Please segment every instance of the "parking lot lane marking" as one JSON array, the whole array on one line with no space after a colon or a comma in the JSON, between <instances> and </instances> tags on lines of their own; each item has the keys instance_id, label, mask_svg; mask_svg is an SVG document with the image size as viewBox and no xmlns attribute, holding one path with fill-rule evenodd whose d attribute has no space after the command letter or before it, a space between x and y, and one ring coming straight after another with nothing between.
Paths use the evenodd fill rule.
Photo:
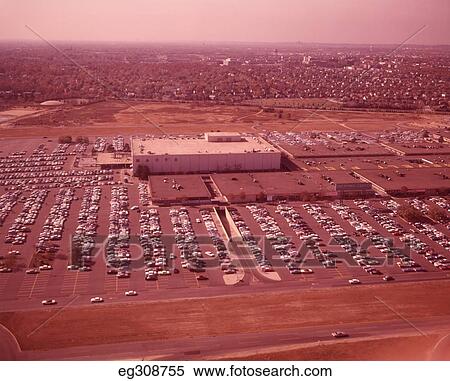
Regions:
<instances>
[{"instance_id":1,"label":"parking lot lane marking","mask_svg":"<svg viewBox=\"0 0 450 381\"><path fill-rule=\"evenodd\" d=\"M342 273L339 269L338 267L334 268L336 269L336 271L341 279L345 278L344 277Z\"/></svg>"},{"instance_id":2,"label":"parking lot lane marking","mask_svg":"<svg viewBox=\"0 0 450 381\"><path fill-rule=\"evenodd\" d=\"M388 309L392 312L397 316L408 324L424 337L429 337L429 336L415 325L408 319L395 309L383 300L377 296L374 296L375 299L381 303Z\"/></svg>"},{"instance_id":3,"label":"parking lot lane marking","mask_svg":"<svg viewBox=\"0 0 450 381\"><path fill-rule=\"evenodd\" d=\"M77 270L76 275L73 288L72 295L75 295L77 285L78 281L79 270L78 272Z\"/></svg>"},{"instance_id":4,"label":"parking lot lane marking","mask_svg":"<svg viewBox=\"0 0 450 381\"><path fill-rule=\"evenodd\" d=\"M31 298L36 284L39 274L37 274L35 278L32 286L30 290L30 292L28 298Z\"/></svg>"},{"instance_id":5,"label":"parking lot lane marking","mask_svg":"<svg viewBox=\"0 0 450 381\"><path fill-rule=\"evenodd\" d=\"M28 337L30 337L32 335L54 318L64 311L64 309L72 304L78 297L79 296L75 296L75 297L60 309L55 311L56 312L30 332L27 336Z\"/></svg>"}]
</instances>

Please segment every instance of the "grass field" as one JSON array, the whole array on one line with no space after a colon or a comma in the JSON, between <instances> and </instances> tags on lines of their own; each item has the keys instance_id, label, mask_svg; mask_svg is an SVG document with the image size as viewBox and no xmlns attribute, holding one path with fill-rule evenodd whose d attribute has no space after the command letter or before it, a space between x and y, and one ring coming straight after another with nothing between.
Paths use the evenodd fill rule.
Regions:
<instances>
[{"instance_id":1,"label":"grass field","mask_svg":"<svg viewBox=\"0 0 450 381\"><path fill-rule=\"evenodd\" d=\"M400 313L407 320L436 317L448 319L450 315L450 305L447 301L450 281L429 282L379 285L310 290L298 290L205 298L185 299L88 306L9 312L0 313L0 322L12 331L24 350L43 350L53 348L64 348L73 346L140 341L146 341L197 336L210 336L243 333L265 332L326 325L398 321Z\"/></svg>"}]
</instances>

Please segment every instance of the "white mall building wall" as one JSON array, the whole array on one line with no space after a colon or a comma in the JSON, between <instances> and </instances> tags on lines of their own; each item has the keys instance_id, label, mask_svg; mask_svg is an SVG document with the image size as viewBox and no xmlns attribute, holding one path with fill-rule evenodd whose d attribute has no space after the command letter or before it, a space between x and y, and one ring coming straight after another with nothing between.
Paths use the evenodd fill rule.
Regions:
<instances>
[{"instance_id":1,"label":"white mall building wall","mask_svg":"<svg viewBox=\"0 0 450 381\"><path fill-rule=\"evenodd\" d=\"M222 172L237 171L251 171L274 170L280 169L280 164L281 156L280 152L250 152L246 153L220 154L196 154L174 155L135 155L133 158L133 167L135 172L139 165L147 166L150 172L155 174L176 173Z\"/></svg>"}]
</instances>

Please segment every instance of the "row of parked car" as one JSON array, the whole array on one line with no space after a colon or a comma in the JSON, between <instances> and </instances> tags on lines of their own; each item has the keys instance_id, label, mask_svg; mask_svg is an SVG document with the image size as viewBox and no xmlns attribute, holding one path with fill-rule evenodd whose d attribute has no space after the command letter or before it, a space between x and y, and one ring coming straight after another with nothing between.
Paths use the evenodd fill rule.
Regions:
<instances>
[{"instance_id":1,"label":"row of parked car","mask_svg":"<svg viewBox=\"0 0 450 381\"><path fill-rule=\"evenodd\" d=\"M433 241L440 245L444 250L448 253L450 246L450 240L444 233L437 229L432 225L428 223L424 222L414 222L412 224L418 232L423 234ZM437 268L444 270L450 270L450 260L441 254L440 255L433 250L426 244L413 235L414 238L409 238L409 241L414 244L417 244L422 249L420 253L426 250L432 255L427 258L428 260L431 257L433 265ZM400 205L395 200L390 200L389 206L395 214ZM420 208L420 204L416 203L412 203L413 206L418 205ZM438 260L435 260L436 256L440 256Z\"/></svg>"},{"instance_id":2,"label":"row of parked car","mask_svg":"<svg viewBox=\"0 0 450 381\"><path fill-rule=\"evenodd\" d=\"M262 249L258 244L256 239L250 229L237 209L233 208L228 208L230 215L250 253L253 255L257 264L263 272L270 272L274 271L272 263L267 259Z\"/></svg>"},{"instance_id":3,"label":"row of parked car","mask_svg":"<svg viewBox=\"0 0 450 381\"><path fill-rule=\"evenodd\" d=\"M41 178L48 177L57 177L63 179L63 178L78 177L94 176L103 175L111 175L113 170L72 170L68 171L64 170L62 171L49 171L37 174L36 176ZM10 179L11 178L18 178L18 179L30 177L36 177L31 175L28 173L23 173L22 175L20 170L15 172L17 172L15 177L7 176L6 174L4 178Z\"/></svg>"},{"instance_id":4,"label":"row of parked car","mask_svg":"<svg viewBox=\"0 0 450 381\"><path fill-rule=\"evenodd\" d=\"M113 147L116 152L120 152L124 150L125 145L125 141L123 137L123 136L118 135L120 136L117 136L113 137L112 142Z\"/></svg>"},{"instance_id":5,"label":"row of parked car","mask_svg":"<svg viewBox=\"0 0 450 381\"><path fill-rule=\"evenodd\" d=\"M421 222L412 223L418 231L426 235L427 237L441 245L444 249L449 250L450 248L450 238L445 235L445 234L429 223ZM406 200L409 204L420 211L425 215L430 211L428 204L422 200L417 198Z\"/></svg>"},{"instance_id":6,"label":"row of parked car","mask_svg":"<svg viewBox=\"0 0 450 381\"><path fill-rule=\"evenodd\" d=\"M107 144L107 142L106 138L101 137L97 137L94 143L93 151L96 152L104 152L106 148Z\"/></svg>"},{"instance_id":7,"label":"row of parked car","mask_svg":"<svg viewBox=\"0 0 450 381\"><path fill-rule=\"evenodd\" d=\"M356 241L350 237L350 236L343 228L343 227L324 211L322 207L316 204L304 204L303 206L309 214L311 214L321 227L328 232L330 236L338 245L342 247L347 254L351 255L354 260L368 273L374 275L381 275L381 272L377 269L373 267L380 264L379 260L368 255L366 248L360 247Z\"/></svg>"},{"instance_id":8,"label":"row of parked car","mask_svg":"<svg viewBox=\"0 0 450 381\"><path fill-rule=\"evenodd\" d=\"M36 245L37 248L45 248L49 241L61 241L65 222L69 216L69 212L71 204L74 199L75 193L75 189L65 189L59 191L55 198L54 204L50 210L49 214L43 226L41 233L39 234L38 241Z\"/></svg>"},{"instance_id":9,"label":"row of parked car","mask_svg":"<svg viewBox=\"0 0 450 381\"><path fill-rule=\"evenodd\" d=\"M367 249L371 246L376 248L387 257L399 252L399 249L393 247L392 240L386 237L384 237L370 224L348 206L338 203L334 203L330 206L339 214L341 218L345 220L355 229L356 235L362 236L368 239L367 246L364 254L361 253L361 249L359 255L354 256L358 264L367 272L374 275L379 275L382 273L377 269L372 267L369 262L379 264L379 260L371 257L367 254Z\"/></svg>"},{"instance_id":10,"label":"row of parked car","mask_svg":"<svg viewBox=\"0 0 450 381\"><path fill-rule=\"evenodd\" d=\"M142 206L148 206L150 203L150 196L148 188L148 185L144 183L139 183L138 188L139 197L140 203Z\"/></svg>"},{"instance_id":11,"label":"row of parked car","mask_svg":"<svg viewBox=\"0 0 450 381\"><path fill-rule=\"evenodd\" d=\"M187 208L183 207L177 209L171 209L169 213L174 233L175 233L175 242L180 252L182 267L194 272L204 272L206 264L202 257L203 255L198 242L196 235L192 226L191 220Z\"/></svg>"},{"instance_id":12,"label":"row of parked car","mask_svg":"<svg viewBox=\"0 0 450 381\"><path fill-rule=\"evenodd\" d=\"M434 196L429 198L429 200L445 210L450 213L450 202L446 199L443 197L438 196Z\"/></svg>"},{"instance_id":13,"label":"row of parked car","mask_svg":"<svg viewBox=\"0 0 450 381\"><path fill-rule=\"evenodd\" d=\"M70 269L79 268L86 269L92 265L92 252L95 246L95 238L97 233L98 221L98 216L102 191L101 187L93 187L91 188L86 188L82 199L81 206L78 217L78 224L72 240L73 247L77 249L79 263Z\"/></svg>"},{"instance_id":14,"label":"row of parked car","mask_svg":"<svg viewBox=\"0 0 450 381\"><path fill-rule=\"evenodd\" d=\"M221 235L217 227L210 210L206 209L202 209L200 212L201 217L204 223L207 230L208 234L211 239L216 251L217 256L219 261L221 270L226 274L233 274L237 272L237 270L235 266L232 262L225 244ZM211 257L215 257L215 254L210 252L205 252L205 254Z\"/></svg>"},{"instance_id":15,"label":"row of parked car","mask_svg":"<svg viewBox=\"0 0 450 381\"><path fill-rule=\"evenodd\" d=\"M48 190L33 190L24 203L22 211L17 216L9 229L4 242L16 245L24 244L26 240L26 233L30 232L30 225L34 224L38 215L49 192Z\"/></svg>"},{"instance_id":16,"label":"row of parked car","mask_svg":"<svg viewBox=\"0 0 450 381\"><path fill-rule=\"evenodd\" d=\"M436 196L437 197L430 197L430 199L429 200L444 210L448 213L450 213L450 202L446 199L444 197L440 197ZM450 218L448 218L446 223L445 221L444 224L447 230L450 230Z\"/></svg>"},{"instance_id":17,"label":"row of parked car","mask_svg":"<svg viewBox=\"0 0 450 381\"><path fill-rule=\"evenodd\" d=\"M21 174L20 178L34 177L34 173L38 174L42 177L47 176L41 173L47 173L53 171L59 171L63 169L63 164L65 163L59 164L62 162L52 162L50 163L45 163L45 165L35 166L30 166L26 167L21 165L14 166L10 166L1 169L2 175L1 173L0 179L4 180L17 178L19 176L12 176L8 174L16 174L20 172Z\"/></svg>"},{"instance_id":18,"label":"row of parked car","mask_svg":"<svg viewBox=\"0 0 450 381\"><path fill-rule=\"evenodd\" d=\"M405 230L395 219L396 214L393 210L398 204L392 200L381 200L380 203L385 207L385 211L380 211L372 206L369 201L360 201L356 203L362 210L371 216L385 229L391 234L398 237L400 241L404 243L415 251L420 254L431 253L432 249L418 238L412 233ZM411 255L403 250L398 250L387 255L388 258L396 258L400 260L397 263L403 272L420 272L427 271L411 258ZM424 255L427 260L429 255Z\"/></svg>"},{"instance_id":19,"label":"row of parked car","mask_svg":"<svg viewBox=\"0 0 450 381\"><path fill-rule=\"evenodd\" d=\"M9 214L14 206L16 205L19 198L21 194L21 191L9 191L0 196L0 227L4 225L3 224L6 218Z\"/></svg>"},{"instance_id":20,"label":"row of parked car","mask_svg":"<svg viewBox=\"0 0 450 381\"><path fill-rule=\"evenodd\" d=\"M130 239L129 214L128 207L129 207L128 188L124 186L113 186L111 190L110 210L109 219L109 230L105 253L107 265L111 274L115 274L120 278L125 278L131 275L130 267L131 261L131 255L129 247Z\"/></svg>"},{"instance_id":21,"label":"row of parked car","mask_svg":"<svg viewBox=\"0 0 450 381\"><path fill-rule=\"evenodd\" d=\"M83 155L87 150L89 144L87 143L77 143L74 148L72 152L78 155Z\"/></svg>"},{"instance_id":22,"label":"row of parked car","mask_svg":"<svg viewBox=\"0 0 450 381\"><path fill-rule=\"evenodd\" d=\"M294 261L303 263L305 259L301 257L306 257L308 253L312 253L316 259L325 267L334 267L334 254L321 250L320 246L323 245L322 240L318 234L313 231L309 224L305 221L294 207L284 202L278 204L274 213L280 214L286 221L290 227L301 241L304 242L304 246L306 250L299 250ZM300 273L313 273L311 269L300 268Z\"/></svg>"},{"instance_id":23,"label":"row of parked car","mask_svg":"<svg viewBox=\"0 0 450 381\"><path fill-rule=\"evenodd\" d=\"M162 232L159 214L157 209L150 209L148 210L143 210L140 215L140 234L139 238L141 247L142 247L145 267L145 279L149 281L155 281L158 279L158 275L170 275L171 271L169 265L166 248L161 238Z\"/></svg>"},{"instance_id":24,"label":"row of parked car","mask_svg":"<svg viewBox=\"0 0 450 381\"><path fill-rule=\"evenodd\" d=\"M22 179L15 178L11 180L0 180L0 186L2 185L7 187L11 190L21 189L22 188L35 189L58 188L70 187L81 188L84 186L107 185L113 185L117 183L112 179L114 179L113 175L80 176L66 177L55 176L55 177L40 176L36 172L35 176L26 177L20 178Z\"/></svg>"},{"instance_id":25,"label":"row of parked car","mask_svg":"<svg viewBox=\"0 0 450 381\"><path fill-rule=\"evenodd\" d=\"M287 237L278 224L276 220L269 212L266 208L259 204L255 204L246 206L254 219L259 225L261 229L264 233L266 238L270 243L271 246L280 257L286 265L291 274L302 274L299 263L301 262L298 250L295 246L290 237Z\"/></svg>"}]
</instances>

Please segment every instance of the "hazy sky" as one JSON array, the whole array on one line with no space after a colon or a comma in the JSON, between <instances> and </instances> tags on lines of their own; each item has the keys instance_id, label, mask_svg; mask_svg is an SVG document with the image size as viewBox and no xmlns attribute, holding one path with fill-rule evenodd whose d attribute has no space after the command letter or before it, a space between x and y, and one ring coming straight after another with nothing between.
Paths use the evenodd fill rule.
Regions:
<instances>
[{"instance_id":1,"label":"hazy sky","mask_svg":"<svg viewBox=\"0 0 450 381\"><path fill-rule=\"evenodd\" d=\"M426 29L409 43L440 44L450 44L450 0L127 0L0 0L0 39L33 39L37 38L24 27L26 23L48 40L137 41L217 41L288 42L293 41L335 43L399 43L410 36L423 25L427 25Z\"/></svg>"}]
</instances>

